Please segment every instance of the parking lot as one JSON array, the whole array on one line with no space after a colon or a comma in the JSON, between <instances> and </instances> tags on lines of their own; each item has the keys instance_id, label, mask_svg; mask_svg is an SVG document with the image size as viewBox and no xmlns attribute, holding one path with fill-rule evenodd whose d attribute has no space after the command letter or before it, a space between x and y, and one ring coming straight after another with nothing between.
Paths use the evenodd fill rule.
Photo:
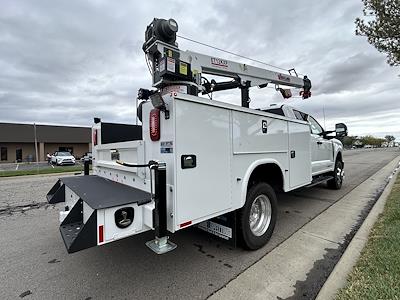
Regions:
<instances>
[{"instance_id":1,"label":"parking lot","mask_svg":"<svg viewBox=\"0 0 400 300\"><path fill-rule=\"evenodd\" d=\"M391 161L400 155L399 148L354 150L344 152L346 178L342 189L338 191L330 190L320 186L279 195L279 212L277 225L271 241L262 249L251 252L229 246L210 236L195 229L182 230L170 238L179 246L176 250L164 255L156 255L147 248L144 243L153 238L153 233L149 232L141 235L73 254L67 254L58 230L58 207L46 204L45 195L56 181L58 176L11 178L0 179L0 224L2 231L0 238L1 247L0 298L49 299L61 298L78 299L135 299L152 298L185 299L192 298L205 299L220 289L294 233ZM371 194L370 199L374 199L376 195Z\"/></svg>"}]
</instances>

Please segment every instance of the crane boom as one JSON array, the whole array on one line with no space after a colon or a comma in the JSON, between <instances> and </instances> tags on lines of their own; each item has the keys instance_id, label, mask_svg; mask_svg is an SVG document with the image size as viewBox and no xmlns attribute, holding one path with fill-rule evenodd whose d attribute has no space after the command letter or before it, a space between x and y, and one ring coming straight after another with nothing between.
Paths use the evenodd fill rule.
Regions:
<instances>
[{"instance_id":1,"label":"crane boom","mask_svg":"<svg viewBox=\"0 0 400 300\"><path fill-rule=\"evenodd\" d=\"M147 27L143 49L150 64L153 80L153 87L161 89L167 86L179 84L188 86L188 93L197 96L198 93L207 93L229 89L240 88L242 92L242 106L249 107L249 88L256 86L261 88L266 86L271 83L277 86L285 86L303 89L302 94L303 98L310 98L311 81L305 76L302 78L295 76L242 63L194 52L189 50L183 51L179 49L176 40L176 34L178 30L178 25L175 20L171 19L167 20L155 18L151 24ZM234 79L232 81L218 82L214 80L209 81L204 78L204 74L215 75Z\"/></svg>"},{"instance_id":2,"label":"crane boom","mask_svg":"<svg viewBox=\"0 0 400 300\"><path fill-rule=\"evenodd\" d=\"M303 88L304 84L304 80L301 78L278 72L257 67L246 64L228 60L206 55L186 50L188 51L181 51L181 55L182 59L191 63L192 65L192 70L198 70L199 73L235 78L239 77L242 82L249 81L251 86L258 86L270 83L279 85L283 85L298 88Z\"/></svg>"}]
</instances>

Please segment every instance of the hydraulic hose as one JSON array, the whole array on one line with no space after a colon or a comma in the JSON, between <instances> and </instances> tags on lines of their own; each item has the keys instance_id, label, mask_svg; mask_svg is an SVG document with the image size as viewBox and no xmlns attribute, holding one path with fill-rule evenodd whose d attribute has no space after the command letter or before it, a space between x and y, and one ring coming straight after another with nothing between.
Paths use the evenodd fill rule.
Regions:
<instances>
[{"instance_id":1,"label":"hydraulic hose","mask_svg":"<svg viewBox=\"0 0 400 300\"><path fill-rule=\"evenodd\" d=\"M135 168L147 167L151 168L153 166L159 164L156 161L150 160L148 164L135 164L124 162L120 160L117 160L116 163L123 166L128 167L137 167Z\"/></svg>"}]
</instances>

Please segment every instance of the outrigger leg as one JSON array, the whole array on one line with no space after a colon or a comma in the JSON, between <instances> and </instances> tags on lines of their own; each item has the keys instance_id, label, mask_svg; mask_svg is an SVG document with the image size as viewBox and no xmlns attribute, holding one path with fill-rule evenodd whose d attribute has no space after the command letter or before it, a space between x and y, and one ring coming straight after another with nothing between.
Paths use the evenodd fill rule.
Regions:
<instances>
[{"instance_id":1,"label":"outrigger leg","mask_svg":"<svg viewBox=\"0 0 400 300\"><path fill-rule=\"evenodd\" d=\"M155 207L153 217L154 226L156 235L154 240L149 241L145 244L153 251L158 254L163 254L173 250L178 246L170 241L167 232L167 219L166 184L166 163L158 163L151 166L150 171L154 170L155 184L155 191L154 195Z\"/></svg>"}]
</instances>

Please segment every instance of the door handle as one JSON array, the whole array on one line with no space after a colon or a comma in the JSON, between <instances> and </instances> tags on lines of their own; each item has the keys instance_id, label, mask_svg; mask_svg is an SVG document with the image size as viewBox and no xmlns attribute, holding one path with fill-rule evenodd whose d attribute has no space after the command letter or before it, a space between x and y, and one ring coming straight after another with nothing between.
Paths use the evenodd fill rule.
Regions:
<instances>
[{"instance_id":1,"label":"door handle","mask_svg":"<svg viewBox=\"0 0 400 300\"><path fill-rule=\"evenodd\" d=\"M317 141L317 144L320 145L323 143L321 141Z\"/></svg>"}]
</instances>

